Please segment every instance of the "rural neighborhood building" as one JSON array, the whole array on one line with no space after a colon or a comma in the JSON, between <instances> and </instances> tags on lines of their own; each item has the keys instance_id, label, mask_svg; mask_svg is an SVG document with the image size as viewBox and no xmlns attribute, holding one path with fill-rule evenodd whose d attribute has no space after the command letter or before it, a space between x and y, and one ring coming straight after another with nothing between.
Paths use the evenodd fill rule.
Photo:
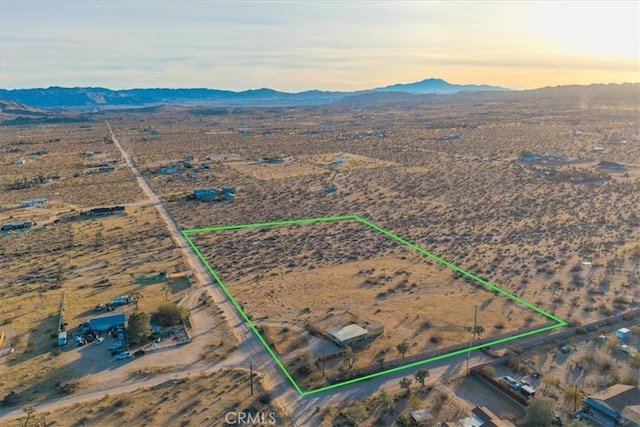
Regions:
<instances>
[{"instance_id":1,"label":"rural neighborhood building","mask_svg":"<svg viewBox=\"0 0 640 427\"><path fill-rule=\"evenodd\" d=\"M620 384L619 383L583 399L587 409L586 413L590 420L594 422L598 425L605 426L619 425L626 426L635 426L640 425L640 388L635 386Z\"/></svg>"},{"instance_id":2,"label":"rural neighborhood building","mask_svg":"<svg viewBox=\"0 0 640 427\"><path fill-rule=\"evenodd\" d=\"M366 322L365 326L368 333L369 337L373 337L381 335L384 333L384 325L380 323L376 322Z\"/></svg>"},{"instance_id":3,"label":"rural neighborhood building","mask_svg":"<svg viewBox=\"0 0 640 427\"><path fill-rule=\"evenodd\" d=\"M25 208L30 207L38 207L46 205L48 203L48 199L46 198L39 198L35 199L31 199L27 200L21 202L21 207Z\"/></svg>"},{"instance_id":4,"label":"rural neighborhood building","mask_svg":"<svg viewBox=\"0 0 640 427\"><path fill-rule=\"evenodd\" d=\"M30 221L14 221L16 222L11 222L3 224L0 229L2 231L8 231L25 230L29 228L33 225L35 225Z\"/></svg>"},{"instance_id":5,"label":"rural neighborhood building","mask_svg":"<svg viewBox=\"0 0 640 427\"><path fill-rule=\"evenodd\" d=\"M457 423L449 422L441 423L441 426L446 427L500 427L515 427L515 425L509 421L501 419L494 413L486 407L482 406L477 406L472 409L472 416L468 418L458 420Z\"/></svg>"},{"instance_id":6,"label":"rural neighborhood building","mask_svg":"<svg viewBox=\"0 0 640 427\"><path fill-rule=\"evenodd\" d=\"M431 415L427 409L419 409L415 410L409 412L409 416L412 423L417 426L426 426L435 418Z\"/></svg>"},{"instance_id":7,"label":"rural neighborhood building","mask_svg":"<svg viewBox=\"0 0 640 427\"><path fill-rule=\"evenodd\" d=\"M607 161L600 161L597 166L606 170L614 172L623 172L627 170L628 170L628 166L619 163Z\"/></svg>"},{"instance_id":8,"label":"rural neighborhood building","mask_svg":"<svg viewBox=\"0 0 640 427\"><path fill-rule=\"evenodd\" d=\"M107 331L114 328L124 327L126 322L126 317L124 313L123 313L93 318L89 320L90 330L98 332L102 332Z\"/></svg>"},{"instance_id":9,"label":"rural neighborhood building","mask_svg":"<svg viewBox=\"0 0 640 427\"><path fill-rule=\"evenodd\" d=\"M622 341L629 339L631 336L631 330L630 330L627 328L621 328L616 331L616 337L620 340L624 340Z\"/></svg>"},{"instance_id":10,"label":"rural neighborhood building","mask_svg":"<svg viewBox=\"0 0 640 427\"><path fill-rule=\"evenodd\" d=\"M210 189L198 189L194 190L193 195L196 200L208 200L217 198L218 194L217 195L217 190L212 188L208 188Z\"/></svg>"},{"instance_id":11,"label":"rural neighborhood building","mask_svg":"<svg viewBox=\"0 0 640 427\"><path fill-rule=\"evenodd\" d=\"M339 346L342 347L350 346L359 342L366 340L369 332L365 329L355 324L350 324L350 325L330 331L329 335L331 340L332 341Z\"/></svg>"},{"instance_id":12,"label":"rural neighborhood building","mask_svg":"<svg viewBox=\"0 0 640 427\"><path fill-rule=\"evenodd\" d=\"M126 212L124 206L115 206L113 207L108 207L94 208L87 211L81 213L82 216L96 217L97 216L107 216Z\"/></svg>"},{"instance_id":13,"label":"rural neighborhood building","mask_svg":"<svg viewBox=\"0 0 640 427\"><path fill-rule=\"evenodd\" d=\"M178 172L178 168L174 166L164 166L159 169L159 173L162 174L173 174Z\"/></svg>"}]
</instances>

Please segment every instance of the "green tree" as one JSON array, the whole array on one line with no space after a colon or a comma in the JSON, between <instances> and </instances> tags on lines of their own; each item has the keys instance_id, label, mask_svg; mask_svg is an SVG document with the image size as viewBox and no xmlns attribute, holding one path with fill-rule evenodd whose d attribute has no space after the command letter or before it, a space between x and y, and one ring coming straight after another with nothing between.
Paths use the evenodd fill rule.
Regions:
<instances>
[{"instance_id":1,"label":"green tree","mask_svg":"<svg viewBox=\"0 0 640 427\"><path fill-rule=\"evenodd\" d=\"M396 349L400 355L404 358L406 356L405 355L409 349L409 344L405 341L403 341L396 346Z\"/></svg>"},{"instance_id":2,"label":"green tree","mask_svg":"<svg viewBox=\"0 0 640 427\"><path fill-rule=\"evenodd\" d=\"M429 376L429 371L426 369L419 369L419 370L415 372L414 377L417 382L423 387L424 387L426 378L430 377Z\"/></svg>"},{"instance_id":3,"label":"green tree","mask_svg":"<svg viewBox=\"0 0 640 427\"><path fill-rule=\"evenodd\" d=\"M545 427L550 426L554 417L554 410L553 401L547 398L541 397L534 397L531 401L526 410L526 425L531 426L536 426Z\"/></svg>"},{"instance_id":4,"label":"green tree","mask_svg":"<svg viewBox=\"0 0 640 427\"><path fill-rule=\"evenodd\" d=\"M407 391L407 395L410 395L410 387L412 383L412 379L404 377L404 378L401 379L399 383L401 388L406 389Z\"/></svg>"},{"instance_id":5,"label":"green tree","mask_svg":"<svg viewBox=\"0 0 640 427\"><path fill-rule=\"evenodd\" d=\"M147 337L151 334L150 317L149 315L143 312L138 311L134 311L129 317L128 322L128 332L130 336L138 340L143 339Z\"/></svg>"},{"instance_id":6,"label":"green tree","mask_svg":"<svg viewBox=\"0 0 640 427\"><path fill-rule=\"evenodd\" d=\"M174 304L170 303L163 303L158 309L152 316L152 319L161 326L164 327L176 326L181 324L182 319L186 317L186 311L183 306L178 306Z\"/></svg>"}]
</instances>

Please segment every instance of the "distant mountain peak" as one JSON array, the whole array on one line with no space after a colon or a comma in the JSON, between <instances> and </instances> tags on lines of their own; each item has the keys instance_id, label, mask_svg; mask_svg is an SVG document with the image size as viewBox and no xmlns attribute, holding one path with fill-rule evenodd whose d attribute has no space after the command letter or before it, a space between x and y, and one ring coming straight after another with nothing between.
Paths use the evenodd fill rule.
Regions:
<instances>
[{"instance_id":1,"label":"distant mountain peak","mask_svg":"<svg viewBox=\"0 0 640 427\"><path fill-rule=\"evenodd\" d=\"M464 85L452 84L440 78L428 78L421 81L412 83L401 83L374 89L374 91L381 92L392 92L390 91L407 92L417 94L447 94L460 92L477 91L508 91L509 89L496 86L468 84Z\"/></svg>"}]
</instances>

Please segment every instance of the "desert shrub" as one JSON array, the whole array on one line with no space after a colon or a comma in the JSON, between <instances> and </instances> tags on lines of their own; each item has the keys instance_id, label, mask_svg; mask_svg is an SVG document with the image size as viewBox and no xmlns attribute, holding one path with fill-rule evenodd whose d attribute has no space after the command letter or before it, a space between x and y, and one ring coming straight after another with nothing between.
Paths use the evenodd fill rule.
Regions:
<instances>
[{"instance_id":1,"label":"desert shrub","mask_svg":"<svg viewBox=\"0 0 640 427\"><path fill-rule=\"evenodd\" d=\"M72 382L60 383L59 382L58 387L62 393L67 394L72 394L79 389L80 385L78 382L76 382L70 381Z\"/></svg>"},{"instance_id":2,"label":"desert shrub","mask_svg":"<svg viewBox=\"0 0 640 427\"><path fill-rule=\"evenodd\" d=\"M484 374L491 377L495 375L495 367L491 365L485 365L481 370Z\"/></svg>"}]
</instances>

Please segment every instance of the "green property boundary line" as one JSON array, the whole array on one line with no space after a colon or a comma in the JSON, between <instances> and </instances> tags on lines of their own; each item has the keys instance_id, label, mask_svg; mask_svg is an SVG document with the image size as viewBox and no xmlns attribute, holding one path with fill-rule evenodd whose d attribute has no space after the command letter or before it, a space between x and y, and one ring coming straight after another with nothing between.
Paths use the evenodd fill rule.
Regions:
<instances>
[{"instance_id":1,"label":"green property boundary line","mask_svg":"<svg viewBox=\"0 0 640 427\"><path fill-rule=\"evenodd\" d=\"M373 378L462 354L475 350L504 343L561 327L566 326L567 322L481 278L386 230L357 215L336 216L298 219L248 224L219 226L194 229L182 230L182 234L249 327L255 334L298 393L302 396L307 396ZM556 322L555 324L493 341L473 346L430 358L333 384L310 390L302 390L278 357L271 348L224 283L208 262L190 237L190 235L206 232L289 225L336 221L355 220L399 242L471 279L500 294Z\"/></svg>"}]
</instances>

